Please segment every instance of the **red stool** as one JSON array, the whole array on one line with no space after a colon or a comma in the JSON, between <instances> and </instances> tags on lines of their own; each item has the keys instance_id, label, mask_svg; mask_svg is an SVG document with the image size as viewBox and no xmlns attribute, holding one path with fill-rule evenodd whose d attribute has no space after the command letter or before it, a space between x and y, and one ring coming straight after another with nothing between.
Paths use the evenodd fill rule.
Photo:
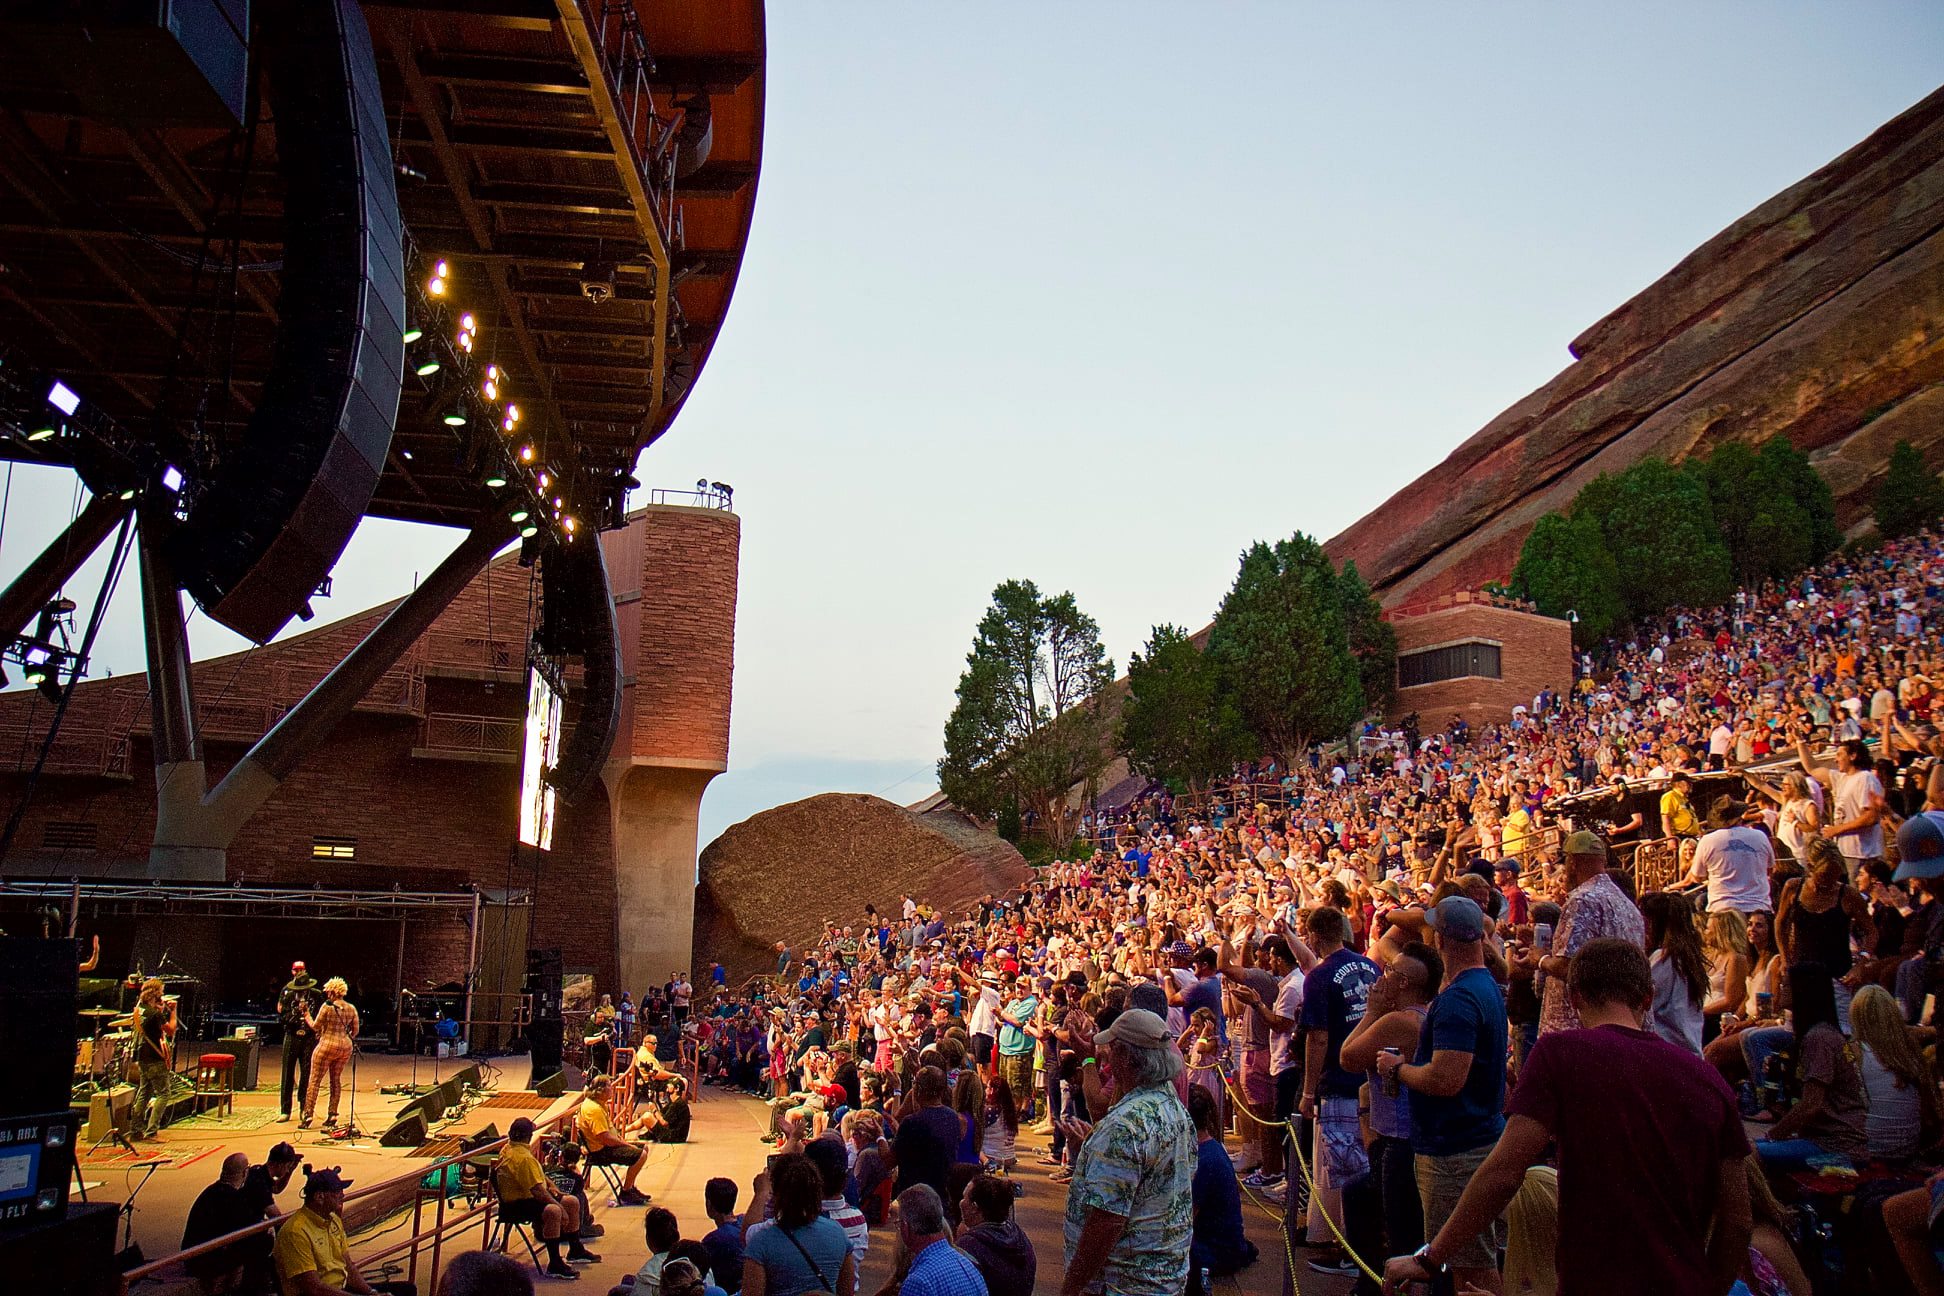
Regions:
<instances>
[{"instance_id":1,"label":"red stool","mask_svg":"<svg viewBox=\"0 0 1944 1296\"><path fill-rule=\"evenodd\" d=\"M205 1110L205 1099L215 1099L226 1116L233 1111L235 1056L227 1053L207 1053L199 1056L193 1097L198 1111Z\"/></svg>"}]
</instances>

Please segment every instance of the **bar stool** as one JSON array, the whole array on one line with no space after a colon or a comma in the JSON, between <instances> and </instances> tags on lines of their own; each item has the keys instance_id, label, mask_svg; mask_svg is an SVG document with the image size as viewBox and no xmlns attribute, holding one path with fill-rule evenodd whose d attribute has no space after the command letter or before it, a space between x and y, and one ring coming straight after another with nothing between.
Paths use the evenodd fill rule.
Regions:
<instances>
[{"instance_id":1,"label":"bar stool","mask_svg":"<svg viewBox=\"0 0 1944 1296\"><path fill-rule=\"evenodd\" d=\"M204 1053L199 1058L193 1095L199 1112L205 1109L205 1099L215 1099L223 1114L232 1114L233 1108L235 1055L224 1053Z\"/></svg>"}]
</instances>

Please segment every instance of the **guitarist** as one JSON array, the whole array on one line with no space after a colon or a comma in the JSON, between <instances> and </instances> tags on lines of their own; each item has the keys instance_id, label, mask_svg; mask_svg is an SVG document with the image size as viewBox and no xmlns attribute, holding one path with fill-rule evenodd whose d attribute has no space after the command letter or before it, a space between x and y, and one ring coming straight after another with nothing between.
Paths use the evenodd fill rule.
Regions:
<instances>
[{"instance_id":1,"label":"guitarist","mask_svg":"<svg viewBox=\"0 0 1944 1296\"><path fill-rule=\"evenodd\" d=\"M148 1103L145 1122L138 1138L154 1140L164 1120L170 1094L171 1070L170 1060L177 1023L175 1003L165 1001L163 982L158 978L149 978L142 983L135 1011L129 1020L135 1029L140 1082L134 1109L140 1115Z\"/></svg>"},{"instance_id":2,"label":"guitarist","mask_svg":"<svg viewBox=\"0 0 1944 1296\"><path fill-rule=\"evenodd\" d=\"M309 974L305 963L300 960L291 965L291 977L279 993L278 1012L283 1027L281 1105L280 1122L292 1119L293 1095L299 1103L308 1091L312 1054L317 1042L317 1033L310 1025L310 1015L322 998L318 982Z\"/></svg>"}]
</instances>

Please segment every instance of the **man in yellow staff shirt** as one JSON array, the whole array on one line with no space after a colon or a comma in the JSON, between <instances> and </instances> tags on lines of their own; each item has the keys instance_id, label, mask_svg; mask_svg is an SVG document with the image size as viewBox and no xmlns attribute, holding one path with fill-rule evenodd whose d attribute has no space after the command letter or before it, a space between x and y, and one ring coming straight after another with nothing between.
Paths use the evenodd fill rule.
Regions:
<instances>
[{"instance_id":1,"label":"man in yellow staff shirt","mask_svg":"<svg viewBox=\"0 0 1944 1296\"><path fill-rule=\"evenodd\" d=\"M530 1146L534 1130L533 1120L522 1116L511 1123L507 1143L492 1169L502 1220L536 1227L549 1252L548 1276L559 1278L578 1278L570 1263L585 1264L597 1262L601 1257L586 1249L580 1235L580 1202L555 1191ZM559 1249L563 1235L569 1244L568 1256L563 1260Z\"/></svg>"},{"instance_id":2,"label":"man in yellow staff shirt","mask_svg":"<svg viewBox=\"0 0 1944 1296\"><path fill-rule=\"evenodd\" d=\"M1694 813L1689 799L1693 782L1687 772L1679 771L1672 776L1671 785L1660 801L1660 813L1663 834L1673 837L1697 837L1700 832L1700 821Z\"/></svg>"},{"instance_id":3,"label":"man in yellow staff shirt","mask_svg":"<svg viewBox=\"0 0 1944 1296\"><path fill-rule=\"evenodd\" d=\"M1519 857L1526 850L1526 840L1534 826L1533 817L1526 807L1522 798L1516 790L1509 800L1507 811L1501 823L1501 849L1504 856Z\"/></svg>"},{"instance_id":4,"label":"man in yellow staff shirt","mask_svg":"<svg viewBox=\"0 0 1944 1296\"><path fill-rule=\"evenodd\" d=\"M604 1077L597 1077L590 1083L576 1118L577 1133L588 1154L586 1162L588 1166L612 1165L627 1166L623 1189L616 1199L617 1204L625 1206L645 1205L650 1198L636 1189L635 1182L645 1162L643 1146L625 1140L614 1132L604 1105L610 1082Z\"/></svg>"},{"instance_id":5,"label":"man in yellow staff shirt","mask_svg":"<svg viewBox=\"0 0 1944 1296\"><path fill-rule=\"evenodd\" d=\"M351 1183L333 1166L313 1173L305 1166L307 1176L303 1191L304 1205L289 1216L277 1232L273 1256L283 1296L416 1296L415 1286L404 1282L367 1283L349 1258L342 1216L344 1193Z\"/></svg>"}]
</instances>

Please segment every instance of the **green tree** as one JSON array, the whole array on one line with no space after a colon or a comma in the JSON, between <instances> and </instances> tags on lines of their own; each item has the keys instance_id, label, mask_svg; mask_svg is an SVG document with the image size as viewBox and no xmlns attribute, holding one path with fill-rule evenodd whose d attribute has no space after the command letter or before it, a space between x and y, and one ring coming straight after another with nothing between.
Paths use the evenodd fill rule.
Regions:
<instances>
[{"instance_id":1,"label":"green tree","mask_svg":"<svg viewBox=\"0 0 1944 1296\"><path fill-rule=\"evenodd\" d=\"M1258 541L1242 554L1237 578L1217 612L1207 649L1219 692L1263 750L1274 755L1287 767L1315 740L1345 735L1367 711L1358 661L1350 645L1339 578L1326 554L1313 538L1300 533L1273 546Z\"/></svg>"},{"instance_id":2,"label":"green tree","mask_svg":"<svg viewBox=\"0 0 1944 1296\"><path fill-rule=\"evenodd\" d=\"M1214 667L1182 628L1166 624L1154 627L1147 645L1129 658L1128 694L1122 705L1120 747L1135 772L1199 793L1213 777L1229 772L1247 743L1233 705L1219 695Z\"/></svg>"},{"instance_id":3,"label":"green tree","mask_svg":"<svg viewBox=\"0 0 1944 1296\"><path fill-rule=\"evenodd\" d=\"M1678 470L1660 458L1646 458L1616 475L1602 475L1586 485L1574 502L1573 515L1591 518L1599 527L1617 568L1621 596L1630 619L1648 616L1675 605L1706 606L1723 602L1733 590L1730 556L1711 517L1707 487L1697 475Z\"/></svg>"},{"instance_id":4,"label":"green tree","mask_svg":"<svg viewBox=\"0 0 1944 1296\"><path fill-rule=\"evenodd\" d=\"M1361 577L1353 560L1346 562L1336 578L1349 650L1357 662L1365 709L1374 712L1387 712L1395 699L1397 684L1396 664L1397 638L1394 628L1383 619L1381 606Z\"/></svg>"},{"instance_id":5,"label":"green tree","mask_svg":"<svg viewBox=\"0 0 1944 1296\"><path fill-rule=\"evenodd\" d=\"M1876 496L1874 513L1878 531L1884 538L1895 538L1911 534L1936 521L1944 512L1944 485L1925 463L1922 453L1908 441L1898 440L1892 448L1885 477Z\"/></svg>"},{"instance_id":6,"label":"green tree","mask_svg":"<svg viewBox=\"0 0 1944 1296\"><path fill-rule=\"evenodd\" d=\"M1619 592L1619 571L1597 522L1588 515L1553 513L1540 518L1525 540L1511 578L1512 592L1533 602L1542 614L1565 619L1577 618L1573 627L1574 640L1585 646L1607 638L1625 622L1626 614Z\"/></svg>"},{"instance_id":7,"label":"green tree","mask_svg":"<svg viewBox=\"0 0 1944 1296\"><path fill-rule=\"evenodd\" d=\"M1771 573L1780 576L1794 575L1797 570L1818 564L1835 552L1842 542L1842 533L1837 523L1835 501L1829 484L1815 468L1808 457L1783 435L1777 434L1762 445L1759 456L1777 481L1781 482L1804 516L1807 536L1807 551L1799 567Z\"/></svg>"},{"instance_id":8,"label":"green tree","mask_svg":"<svg viewBox=\"0 0 1944 1296\"><path fill-rule=\"evenodd\" d=\"M1070 592L1045 598L1031 581L1007 581L995 588L989 608L979 622L944 733L944 755L937 766L941 791L963 810L982 817L995 817L1008 807L1035 812L1055 846L1063 848L1071 838L1070 790L1095 780L1108 762L1108 712L1103 693L1115 674L1101 642L1097 622L1080 611Z\"/></svg>"},{"instance_id":9,"label":"green tree","mask_svg":"<svg viewBox=\"0 0 1944 1296\"><path fill-rule=\"evenodd\" d=\"M1833 494L1804 454L1778 434L1757 451L1739 442L1724 443L1705 458L1690 460L1686 466L1707 492L1711 513L1729 557L1734 579L1748 585L1789 575L1814 565L1830 553L1841 539L1835 523Z\"/></svg>"}]
</instances>

